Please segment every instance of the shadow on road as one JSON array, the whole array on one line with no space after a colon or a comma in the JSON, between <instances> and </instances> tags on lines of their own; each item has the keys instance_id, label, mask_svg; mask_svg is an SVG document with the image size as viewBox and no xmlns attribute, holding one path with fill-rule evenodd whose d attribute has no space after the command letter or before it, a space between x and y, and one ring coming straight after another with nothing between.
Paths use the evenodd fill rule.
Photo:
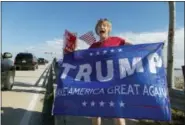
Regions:
<instances>
[{"instance_id":1,"label":"shadow on road","mask_svg":"<svg viewBox=\"0 0 185 125\"><path fill-rule=\"evenodd\" d=\"M34 70L27 68L25 68L19 69L17 67L16 71L34 71Z\"/></svg>"},{"instance_id":2,"label":"shadow on road","mask_svg":"<svg viewBox=\"0 0 185 125\"><path fill-rule=\"evenodd\" d=\"M45 90L42 91L38 90L33 90L35 89L31 90L19 89L14 89L10 91L15 92L23 92L32 93L41 94L45 94Z\"/></svg>"},{"instance_id":3,"label":"shadow on road","mask_svg":"<svg viewBox=\"0 0 185 125\"><path fill-rule=\"evenodd\" d=\"M40 78L40 77L28 76L15 76L18 78Z\"/></svg>"},{"instance_id":4,"label":"shadow on road","mask_svg":"<svg viewBox=\"0 0 185 125\"><path fill-rule=\"evenodd\" d=\"M49 64L47 67L41 75L40 78L36 81L35 86L38 86L39 83L42 78L44 78L44 81L43 86L45 86L46 79L48 74L49 66ZM46 75L44 77L44 75L46 71Z\"/></svg>"},{"instance_id":5,"label":"shadow on road","mask_svg":"<svg viewBox=\"0 0 185 125\"><path fill-rule=\"evenodd\" d=\"M15 82L14 86L23 87L35 87L35 85L31 85L31 83L27 83L19 82Z\"/></svg>"},{"instance_id":6,"label":"shadow on road","mask_svg":"<svg viewBox=\"0 0 185 125\"><path fill-rule=\"evenodd\" d=\"M40 86L36 87L35 85L32 85L29 83L15 82L15 83L12 90L10 91L13 92L23 92L34 93L41 94L45 94L45 90L44 89L42 90L37 90L38 88L42 88ZM17 88L19 87L25 87L23 88Z\"/></svg>"},{"instance_id":7,"label":"shadow on road","mask_svg":"<svg viewBox=\"0 0 185 125\"><path fill-rule=\"evenodd\" d=\"M42 73L40 77L37 77L38 79L34 85L30 84L30 83L16 82L15 82L14 86L24 87L42 87L45 88L46 84L47 74L48 76L48 70L49 66L47 67L46 68L43 73ZM44 81L42 85L42 86L39 85L39 83L43 77ZM27 77L27 76L15 76L18 77ZM31 77L34 78L32 76L28 76L29 77ZM47 73L46 74L46 75L43 74Z\"/></svg>"},{"instance_id":8,"label":"shadow on road","mask_svg":"<svg viewBox=\"0 0 185 125\"><path fill-rule=\"evenodd\" d=\"M28 112L31 113L31 118L30 116L29 124L27 125L41 125L42 123L41 119L42 113L40 112L33 111L29 111L24 109L18 108L17 109L10 107L2 107L1 110L1 118L2 122L1 120L2 125L20 125L20 123L24 115L24 113Z\"/></svg>"}]
</instances>

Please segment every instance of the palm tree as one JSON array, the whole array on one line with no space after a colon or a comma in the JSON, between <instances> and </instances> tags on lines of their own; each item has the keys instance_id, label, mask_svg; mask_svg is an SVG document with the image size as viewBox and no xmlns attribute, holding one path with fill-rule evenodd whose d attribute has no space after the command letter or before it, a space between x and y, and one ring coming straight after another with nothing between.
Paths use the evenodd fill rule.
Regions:
<instances>
[{"instance_id":1,"label":"palm tree","mask_svg":"<svg viewBox=\"0 0 185 125\"><path fill-rule=\"evenodd\" d=\"M170 88L174 88L174 62L173 64L174 60L174 42L175 30L174 32L175 28L175 2L171 1L168 2L169 6L169 24L168 39L168 48L167 61L168 59L167 64L167 75L168 87Z\"/></svg>"}]
</instances>

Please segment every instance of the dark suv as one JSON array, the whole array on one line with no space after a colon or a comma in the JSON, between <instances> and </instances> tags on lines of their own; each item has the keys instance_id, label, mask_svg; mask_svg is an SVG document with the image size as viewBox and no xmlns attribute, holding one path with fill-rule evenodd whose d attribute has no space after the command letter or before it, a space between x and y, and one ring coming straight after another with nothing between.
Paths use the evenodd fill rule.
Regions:
<instances>
[{"instance_id":1,"label":"dark suv","mask_svg":"<svg viewBox=\"0 0 185 125\"><path fill-rule=\"evenodd\" d=\"M35 56L31 53L19 53L15 58L15 62L14 62L16 66L17 71L18 70L27 69L32 69L33 70L38 69L38 62L36 56Z\"/></svg>"},{"instance_id":2,"label":"dark suv","mask_svg":"<svg viewBox=\"0 0 185 125\"><path fill-rule=\"evenodd\" d=\"M45 63L46 63L44 58L38 58L38 64L41 65L45 65Z\"/></svg>"},{"instance_id":3,"label":"dark suv","mask_svg":"<svg viewBox=\"0 0 185 125\"><path fill-rule=\"evenodd\" d=\"M1 53L1 90L2 88L8 90L12 89L14 83L15 73L16 71L13 60L10 58L12 58L12 54L8 52L6 52L2 55Z\"/></svg>"}]
</instances>

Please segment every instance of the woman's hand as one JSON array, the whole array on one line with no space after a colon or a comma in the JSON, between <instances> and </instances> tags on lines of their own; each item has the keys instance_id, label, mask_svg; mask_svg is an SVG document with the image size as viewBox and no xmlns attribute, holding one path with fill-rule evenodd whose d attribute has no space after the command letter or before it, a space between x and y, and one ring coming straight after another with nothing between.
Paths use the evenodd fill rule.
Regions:
<instances>
[{"instance_id":1,"label":"woman's hand","mask_svg":"<svg viewBox=\"0 0 185 125\"><path fill-rule=\"evenodd\" d=\"M133 44L129 42L125 42L125 45L133 45Z\"/></svg>"},{"instance_id":2,"label":"woman's hand","mask_svg":"<svg viewBox=\"0 0 185 125\"><path fill-rule=\"evenodd\" d=\"M72 52L74 52L77 46L75 41L75 44L72 44L70 48L69 47L65 47L63 53L66 54Z\"/></svg>"}]
</instances>

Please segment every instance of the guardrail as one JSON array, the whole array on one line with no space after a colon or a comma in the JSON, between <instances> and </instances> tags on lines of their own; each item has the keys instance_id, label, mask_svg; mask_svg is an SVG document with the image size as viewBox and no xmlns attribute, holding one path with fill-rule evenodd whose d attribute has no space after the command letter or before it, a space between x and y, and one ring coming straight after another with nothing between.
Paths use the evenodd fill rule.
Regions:
<instances>
[{"instance_id":1,"label":"guardrail","mask_svg":"<svg viewBox=\"0 0 185 125\"><path fill-rule=\"evenodd\" d=\"M42 125L53 125L54 123L54 116L52 116L52 111L54 96L54 91L53 87L54 81L53 76L55 76L54 69L55 63L53 60L48 69L48 71L46 81L46 91L43 101L44 101L42 113Z\"/></svg>"},{"instance_id":2,"label":"guardrail","mask_svg":"<svg viewBox=\"0 0 185 125\"><path fill-rule=\"evenodd\" d=\"M185 114L185 89L184 91L180 90L176 90L176 89L169 88L169 94L170 98L171 108L179 110L184 112ZM55 125L64 125L66 124L65 117L63 116L54 116ZM54 60L53 63L53 69L55 72L56 73L51 75L55 75L56 78L57 70L58 66L56 65L54 64L56 64ZM184 79L185 82L185 66L182 67ZM185 83L184 81L184 85L185 87ZM54 94L56 93L52 91ZM55 87L54 89L56 89ZM53 76L52 77L53 79Z\"/></svg>"}]
</instances>

